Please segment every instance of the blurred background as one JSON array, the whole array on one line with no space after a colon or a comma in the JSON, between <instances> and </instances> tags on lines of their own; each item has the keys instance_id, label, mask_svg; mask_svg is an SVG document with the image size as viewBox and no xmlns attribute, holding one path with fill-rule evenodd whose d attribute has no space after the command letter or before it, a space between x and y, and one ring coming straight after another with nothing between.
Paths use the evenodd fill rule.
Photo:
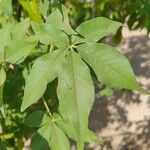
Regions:
<instances>
[{"instance_id":1,"label":"blurred background","mask_svg":"<svg viewBox=\"0 0 150 150\"><path fill-rule=\"evenodd\" d=\"M85 150L150 150L150 96L137 93L137 92L126 90L121 90L111 89L95 82L96 92L96 100L90 115L90 129L93 129L98 136L103 138L104 142L102 146L91 144L87 144ZM117 47L120 51L126 55L130 62L136 75L138 82L146 89L150 89L150 38L149 34L150 30L150 0L61 0L70 10L69 16L71 24L74 28L79 25L84 21L88 19L100 16L103 16L123 23L125 25L120 28L114 36L103 39L103 41ZM32 11L29 7L24 8L18 0L0 0L0 25L1 27L10 22L19 21L21 17L28 16L32 18L33 20L38 18L37 16L41 14L48 13L50 10L43 5L51 2L48 0L31 0ZM21 123L21 122L27 114L18 114L19 110L10 109L10 113L13 113L13 118L9 117L1 124L0 131L4 128L6 129L5 140L9 147L17 147L14 149L28 149L30 140L29 136L23 137L28 133L30 129L26 129ZM10 91L10 93L18 92L19 88L15 88L16 91ZM17 82L22 82L18 75ZM13 89L17 84L11 83ZM35 18L33 11L37 13ZM76 149L73 144L72 149ZM9 95L12 99L12 94Z\"/></svg>"}]
</instances>

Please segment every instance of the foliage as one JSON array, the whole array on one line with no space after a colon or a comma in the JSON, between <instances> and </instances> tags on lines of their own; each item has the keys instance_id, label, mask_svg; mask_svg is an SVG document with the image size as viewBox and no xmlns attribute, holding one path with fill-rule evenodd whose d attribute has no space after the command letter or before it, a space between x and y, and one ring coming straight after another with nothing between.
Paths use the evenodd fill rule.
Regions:
<instances>
[{"instance_id":1,"label":"foliage","mask_svg":"<svg viewBox=\"0 0 150 150\"><path fill-rule=\"evenodd\" d=\"M113 34L123 25L121 23L102 17L97 17L81 23L77 28L73 29L70 24L68 16L69 10L67 7L58 1L51 1L45 0L38 2L34 0L26 0L12 1L6 4L6 0L1 0L0 5L1 22L0 35L0 107L3 118L1 116L1 147L16 149L22 149L24 140L32 137L31 149L35 150L48 149L57 150L61 149L66 150L70 149L69 139L76 141L78 150L84 149L85 142L89 142L101 144L102 140L97 137L92 131L88 129L88 119L94 100L94 87L92 79L96 77L99 82L109 87L132 89L144 93L149 93L141 88L137 82L129 62L125 56L124 56L116 49L107 44L102 43L100 39ZM91 72L95 72L94 76Z\"/></svg>"},{"instance_id":2,"label":"foliage","mask_svg":"<svg viewBox=\"0 0 150 150\"><path fill-rule=\"evenodd\" d=\"M72 21L75 26L76 26L86 20L92 18L99 16L103 16L109 18L113 20L118 21L126 25L130 30L141 29L146 28L148 33L150 32L150 1L148 0L83 0L76 0L78 1L72 0L63 0L63 1L67 6L71 8L70 16L72 17ZM121 41L122 35L121 36L122 27L120 27L113 39L113 41L116 45L117 44Z\"/></svg>"}]
</instances>

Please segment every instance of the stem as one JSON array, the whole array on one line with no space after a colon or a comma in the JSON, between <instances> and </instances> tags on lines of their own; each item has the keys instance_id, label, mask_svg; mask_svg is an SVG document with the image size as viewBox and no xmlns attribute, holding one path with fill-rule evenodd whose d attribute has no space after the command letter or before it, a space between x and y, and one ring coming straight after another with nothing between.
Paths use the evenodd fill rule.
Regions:
<instances>
[{"instance_id":1,"label":"stem","mask_svg":"<svg viewBox=\"0 0 150 150\"><path fill-rule=\"evenodd\" d=\"M67 48L73 50L75 48L77 48L77 46L75 45L71 45Z\"/></svg>"},{"instance_id":2,"label":"stem","mask_svg":"<svg viewBox=\"0 0 150 150\"><path fill-rule=\"evenodd\" d=\"M48 105L43 97L42 98L43 102L46 109L50 117L53 118L52 114L48 106Z\"/></svg>"},{"instance_id":3,"label":"stem","mask_svg":"<svg viewBox=\"0 0 150 150\"><path fill-rule=\"evenodd\" d=\"M85 144L81 143L81 141L77 141L77 150L83 150L84 149L84 145Z\"/></svg>"},{"instance_id":4,"label":"stem","mask_svg":"<svg viewBox=\"0 0 150 150\"><path fill-rule=\"evenodd\" d=\"M54 47L54 45L52 43L49 50L49 52L53 51Z\"/></svg>"},{"instance_id":5,"label":"stem","mask_svg":"<svg viewBox=\"0 0 150 150\"><path fill-rule=\"evenodd\" d=\"M91 14L92 18L95 18L96 12L96 1L94 0L90 3L92 3L92 10Z\"/></svg>"}]
</instances>

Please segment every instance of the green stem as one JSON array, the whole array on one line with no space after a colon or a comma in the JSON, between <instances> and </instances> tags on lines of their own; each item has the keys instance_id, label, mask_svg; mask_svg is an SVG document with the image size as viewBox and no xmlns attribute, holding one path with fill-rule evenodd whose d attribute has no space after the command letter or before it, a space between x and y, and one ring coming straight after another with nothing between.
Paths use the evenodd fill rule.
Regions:
<instances>
[{"instance_id":1,"label":"green stem","mask_svg":"<svg viewBox=\"0 0 150 150\"><path fill-rule=\"evenodd\" d=\"M82 144L81 141L77 141L77 150L83 150L84 148L84 141Z\"/></svg>"},{"instance_id":2,"label":"green stem","mask_svg":"<svg viewBox=\"0 0 150 150\"><path fill-rule=\"evenodd\" d=\"M49 51L50 52L54 50L54 46L55 45L51 44Z\"/></svg>"},{"instance_id":3,"label":"green stem","mask_svg":"<svg viewBox=\"0 0 150 150\"><path fill-rule=\"evenodd\" d=\"M53 118L52 114L48 106L48 105L43 97L42 98L43 102L46 109L50 117Z\"/></svg>"}]
</instances>

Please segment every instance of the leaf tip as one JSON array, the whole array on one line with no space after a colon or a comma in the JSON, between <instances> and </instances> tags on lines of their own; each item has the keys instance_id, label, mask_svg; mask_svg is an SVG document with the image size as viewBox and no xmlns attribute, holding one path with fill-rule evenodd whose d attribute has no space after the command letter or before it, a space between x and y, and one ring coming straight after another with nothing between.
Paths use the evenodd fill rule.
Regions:
<instances>
[{"instance_id":1,"label":"leaf tip","mask_svg":"<svg viewBox=\"0 0 150 150\"><path fill-rule=\"evenodd\" d=\"M143 88L139 85L138 86L135 90L141 93L142 94L150 94L150 91L147 90Z\"/></svg>"}]
</instances>

